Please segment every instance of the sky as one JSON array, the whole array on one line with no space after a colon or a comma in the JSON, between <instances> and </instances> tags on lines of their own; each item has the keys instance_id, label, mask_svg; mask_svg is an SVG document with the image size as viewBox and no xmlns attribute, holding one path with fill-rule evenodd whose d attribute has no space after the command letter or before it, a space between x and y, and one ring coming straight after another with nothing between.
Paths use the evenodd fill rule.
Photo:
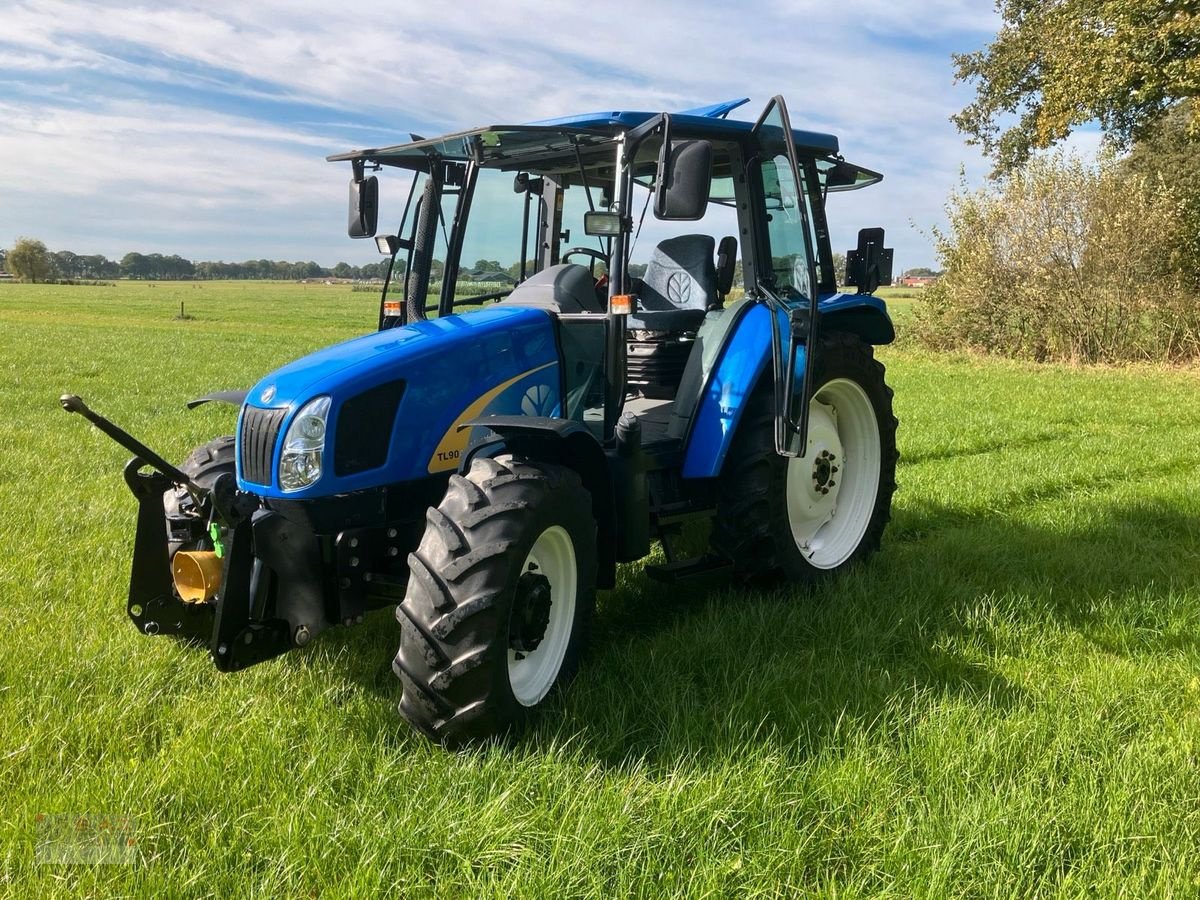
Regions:
<instances>
[{"instance_id":1,"label":"sky","mask_svg":"<svg viewBox=\"0 0 1200 900\"><path fill-rule=\"evenodd\" d=\"M972 98L970 86L954 84L950 54L984 47L1000 23L988 0L929 0L918 7L889 0L715 3L699 0L532 3L515 0L450 3L206 2L133 5L92 0L3 0L0 17L0 247L30 235L57 249L119 257L128 251L174 253L193 259L280 259L361 264L378 259L372 241L351 241L345 234L348 165L324 162L327 153L404 142L411 131L428 136L481 124L519 122L600 110L679 110L747 95L752 100L733 115L754 120L773 94L785 95L794 126L838 134L846 158L886 175L877 187L831 198L829 212L834 249L850 249L860 226L885 226L899 270L936 263L929 230L944 220L943 207L961 172L978 183L990 168L948 120Z\"/></svg>"}]
</instances>

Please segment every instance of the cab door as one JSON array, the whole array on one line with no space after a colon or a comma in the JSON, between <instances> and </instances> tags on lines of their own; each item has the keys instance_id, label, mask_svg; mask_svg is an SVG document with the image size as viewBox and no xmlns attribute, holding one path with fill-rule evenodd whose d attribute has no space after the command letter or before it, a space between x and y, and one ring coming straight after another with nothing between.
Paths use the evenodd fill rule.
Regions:
<instances>
[{"instance_id":1,"label":"cab door","mask_svg":"<svg viewBox=\"0 0 1200 900\"><path fill-rule=\"evenodd\" d=\"M758 158L751 177L757 179L755 195L759 205L755 250L758 295L773 312L772 351L776 406L776 451L790 457L802 455L807 442L809 404L813 367L813 353L808 350L815 347L818 327L818 278L809 212L811 186L803 179L785 102L780 95L770 101L751 132Z\"/></svg>"}]
</instances>

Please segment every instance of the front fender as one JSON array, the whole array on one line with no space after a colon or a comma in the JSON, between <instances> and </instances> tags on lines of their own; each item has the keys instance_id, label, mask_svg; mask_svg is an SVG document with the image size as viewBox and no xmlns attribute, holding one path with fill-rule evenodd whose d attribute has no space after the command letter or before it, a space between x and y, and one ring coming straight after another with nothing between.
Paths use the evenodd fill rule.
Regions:
<instances>
[{"instance_id":1,"label":"front fender","mask_svg":"<svg viewBox=\"0 0 1200 900\"><path fill-rule=\"evenodd\" d=\"M466 421L460 427L465 435L470 429L487 429L460 459L459 472L465 475L474 459L509 452L568 467L577 472L592 498L593 514L597 524L598 558L597 586L606 589L614 587L619 537L614 486L608 458L601 444L583 423L569 419L549 417L492 415Z\"/></svg>"}]
</instances>

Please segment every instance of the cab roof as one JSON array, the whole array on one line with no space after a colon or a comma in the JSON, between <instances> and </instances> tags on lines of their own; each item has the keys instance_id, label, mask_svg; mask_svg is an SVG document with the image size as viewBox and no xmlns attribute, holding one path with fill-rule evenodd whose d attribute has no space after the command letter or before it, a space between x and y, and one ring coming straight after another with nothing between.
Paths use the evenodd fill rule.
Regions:
<instances>
[{"instance_id":1,"label":"cab roof","mask_svg":"<svg viewBox=\"0 0 1200 900\"><path fill-rule=\"evenodd\" d=\"M728 138L737 135L748 135L754 128L754 122L726 119L729 112L749 102L749 98L738 99L682 111L671 115L672 126L696 137ZM528 124L544 126L576 127L594 129L628 130L642 124L658 113L641 111L613 111L592 113L538 121ZM796 147L831 155L839 153L839 142L835 135L799 129L792 129Z\"/></svg>"},{"instance_id":2,"label":"cab roof","mask_svg":"<svg viewBox=\"0 0 1200 900\"><path fill-rule=\"evenodd\" d=\"M486 165L505 169L528 168L566 156L570 161L591 155L588 151L610 142L615 136L643 124L660 113L644 111L601 111L516 125L486 125L429 139L413 134L411 142L384 147L355 150L326 157L330 161L355 161L410 169L425 168L432 157L453 161L477 160ZM839 155L839 142L835 135L793 128L793 136L798 152L816 155L828 190L852 190L879 182L883 175L845 162ZM734 141L750 136L755 122L727 119L728 113L750 101L747 97L671 113L672 132L689 138ZM824 177L836 171L834 178Z\"/></svg>"}]
</instances>

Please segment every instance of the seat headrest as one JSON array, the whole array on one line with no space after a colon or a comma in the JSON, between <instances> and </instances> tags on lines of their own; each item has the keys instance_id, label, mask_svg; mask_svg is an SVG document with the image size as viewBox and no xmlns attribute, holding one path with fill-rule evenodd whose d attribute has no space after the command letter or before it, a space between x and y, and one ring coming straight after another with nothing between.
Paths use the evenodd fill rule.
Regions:
<instances>
[{"instance_id":1,"label":"seat headrest","mask_svg":"<svg viewBox=\"0 0 1200 900\"><path fill-rule=\"evenodd\" d=\"M640 296L640 307L647 310L698 309L705 310L715 308L718 302L717 276L713 260L715 241L710 235L692 234L667 239L658 244L647 267Z\"/></svg>"}]
</instances>

